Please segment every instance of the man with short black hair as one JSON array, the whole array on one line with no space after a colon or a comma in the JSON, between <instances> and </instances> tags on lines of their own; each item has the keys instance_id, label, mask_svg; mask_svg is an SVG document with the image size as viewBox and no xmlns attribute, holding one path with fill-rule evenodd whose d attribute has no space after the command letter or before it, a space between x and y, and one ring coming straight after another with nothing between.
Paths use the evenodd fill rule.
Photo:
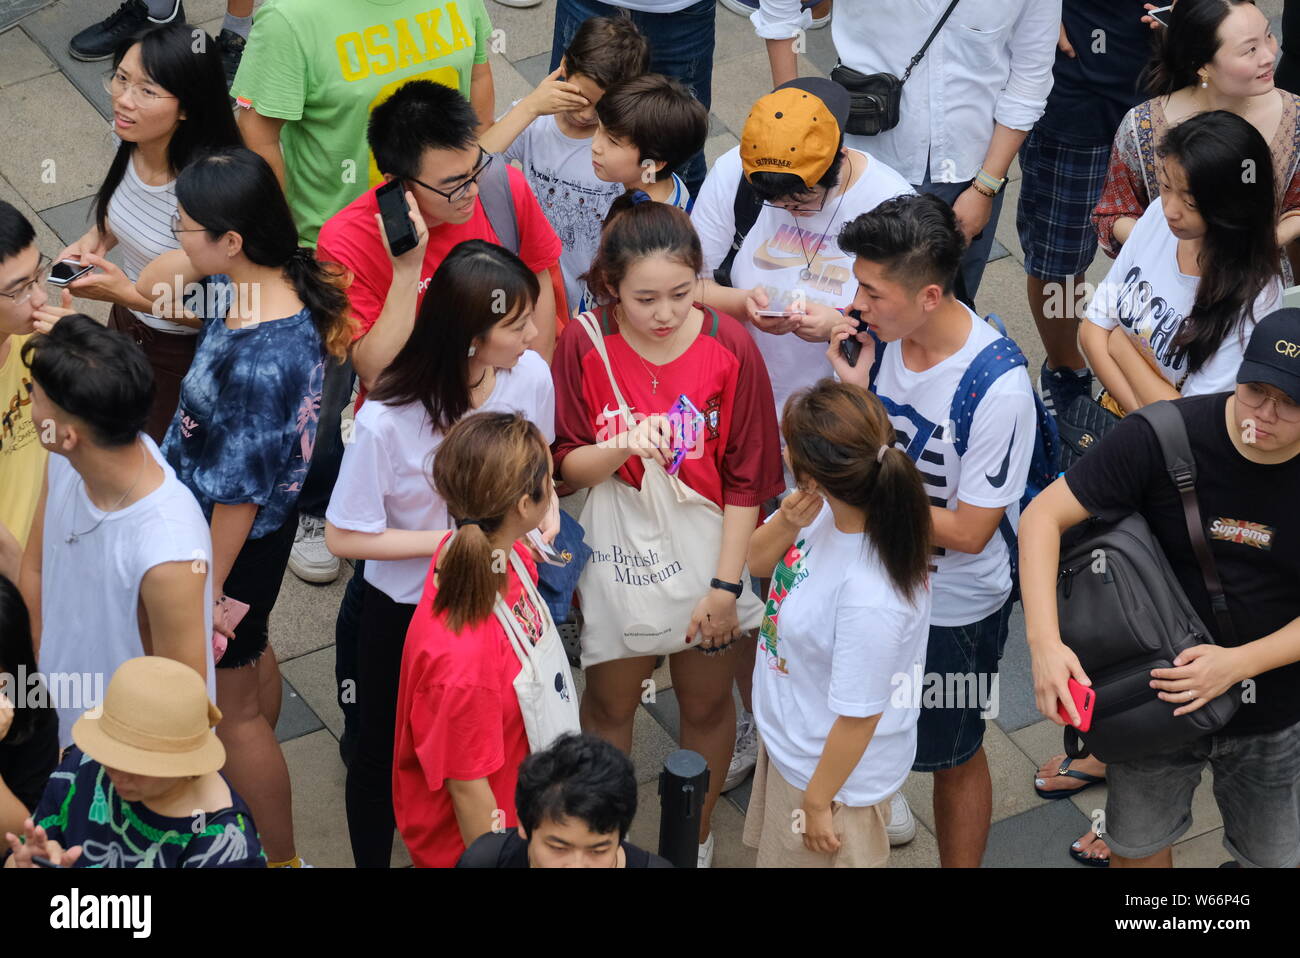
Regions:
<instances>
[{"instance_id":1,"label":"man with short black hair","mask_svg":"<svg viewBox=\"0 0 1300 958\"><path fill-rule=\"evenodd\" d=\"M1214 640L1184 651L1169 669L1152 669L1151 684L1176 716L1194 711L1225 692L1242 695L1240 708L1220 731L1145 759L1107 765L1106 837L1112 867L1171 867L1171 847L1191 826L1191 801L1207 761L1214 774L1214 795L1224 821L1223 845L1241 865L1290 868L1300 865L1300 573L1300 520L1293 501L1300 484L1300 310L1288 308L1271 313L1256 325L1240 365L1235 391L1173 400L1185 422L1196 471L1196 493L1205 537L1221 582L1235 636L1223 635L1191 543L1181 496L1170 477L1155 431L1144 417L1129 416L1065 474L1036 497L1020 524L1021 581L1038 708L1059 726L1058 701L1074 712L1068 679L1091 685L1075 653L1062 642L1056 604L1056 582L1062 532L1092 516L1111 522L1137 512L1149 525L1183 590Z\"/></svg>"},{"instance_id":2,"label":"man with short black hair","mask_svg":"<svg viewBox=\"0 0 1300 958\"><path fill-rule=\"evenodd\" d=\"M47 333L33 336L21 350L32 378L31 411L41 444L51 453L23 564L22 591L32 615L40 668L58 701L61 747L71 745L71 726L81 712L96 705L108 678L126 659L158 654L185 663L207 679L209 697L216 697L212 649L212 600L208 566L211 550L209 531L200 507L143 430L153 390L152 370L133 342L80 313L62 317Z\"/></svg>"},{"instance_id":3,"label":"man with short black hair","mask_svg":"<svg viewBox=\"0 0 1300 958\"><path fill-rule=\"evenodd\" d=\"M458 868L559 868L563 867L662 868L673 867L664 858L636 847L625 840L637 809L637 785L631 760L613 745L593 735L570 733L555 740L547 750L530 755L519 767L515 799L519 822L516 831L485 833L462 854Z\"/></svg>"},{"instance_id":4,"label":"man with short black hair","mask_svg":"<svg viewBox=\"0 0 1300 958\"><path fill-rule=\"evenodd\" d=\"M953 403L969 369L987 361L986 350L1001 338L999 332L954 297L954 288L967 244L952 209L938 197L924 194L893 198L848 224L839 235L839 247L856 257L852 270L859 286L853 304L867 328L856 366L849 366L837 349L831 359L839 377L875 391L888 413L899 444L919 466L931 504L935 553L931 583L933 602L924 676L937 676L946 692L941 707L933 707L928 691L918 722L918 745L913 770L934 773L934 812L941 864L945 867L977 867L981 862L991 821L991 780L982 740L1012 607L1011 547L1000 529L1005 516L1014 533L1037 433L1035 398L1025 369L999 354L1000 374L979 382L980 397L969 422L952 422ZM840 340L855 328L850 323L837 328L833 340Z\"/></svg>"}]
</instances>

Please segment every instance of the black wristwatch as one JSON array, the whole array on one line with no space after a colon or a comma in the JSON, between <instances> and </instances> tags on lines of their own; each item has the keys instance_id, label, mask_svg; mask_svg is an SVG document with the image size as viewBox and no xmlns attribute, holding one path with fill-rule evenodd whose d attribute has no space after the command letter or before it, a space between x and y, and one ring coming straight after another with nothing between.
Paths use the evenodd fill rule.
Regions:
<instances>
[{"instance_id":1,"label":"black wristwatch","mask_svg":"<svg viewBox=\"0 0 1300 958\"><path fill-rule=\"evenodd\" d=\"M710 581L710 588L722 590L731 593L738 598L742 596L744 591L743 584L726 582L713 577Z\"/></svg>"}]
</instances>

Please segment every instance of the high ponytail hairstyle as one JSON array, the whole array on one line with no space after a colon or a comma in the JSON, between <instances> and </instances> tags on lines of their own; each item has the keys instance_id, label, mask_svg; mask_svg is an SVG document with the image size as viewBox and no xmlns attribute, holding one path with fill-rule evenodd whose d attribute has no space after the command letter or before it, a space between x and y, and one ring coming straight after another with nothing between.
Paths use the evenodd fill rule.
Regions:
<instances>
[{"instance_id":1,"label":"high ponytail hairstyle","mask_svg":"<svg viewBox=\"0 0 1300 958\"><path fill-rule=\"evenodd\" d=\"M910 602L927 581L932 549L931 507L919 471L904 451L893 446L895 434L883 406L875 396L858 386L827 379L792 395L784 406L781 427L787 446L792 471L797 481L812 480L829 495L865 512L865 536L879 556L895 590Z\"/></svg>"},{"instance_id":2,"label":"high ponytail hairstyle","mask_svg":"<svg viewBox=\"0 0 1300 958\"><path fill-rule=\"evenodd\" d=\"M1175 158L1185 173L1188 188L1206 225L1199 262L1202 269L1194 303L1175 336L1174 345L1186 354L1188 374L1196 372L1213 357L1227 336L1235 329L1242 335L1245 317L1255 318L1252 311L1257 297L1280 276L1281 260L1276 240L1277 200L1273 163L1268 143L1251 123L1228 111L1212 111L1193 115L1169 130L1157 148L1160 158Z\"/></svg>"},{"instance_id":3,"label":"high ponytail hairstyle","mask_svg":"<svg viewBox=\"0 0 1300 958\"><path fill-rule=\"evenodd\" d=\"M703 272L703 255L699 238L688 215L675 206L650 200L646 194L638 190L622 194L612 203L603 225L600 246L588 272L582 276L596 301L602 305L618 302L617 290L632 264L649 255L663 254L689 268L698 275Z\"/></svg>"},{"instance_id":4,"label":"high ponytail hairstyle","mask_svg":"<svg viewBox=\"0 0 1300 958\"><path fill-rule=\"evenodd\" d=\"M299 246L297 230L284 195L274 172L262 157L243 146L212 151L194 160L177 178L176 191L178 205L215 240L232 230L242 237L244 255L252 262L265 267L279 267L311 315L326 351L341 361L346 357L354 326L346 293L346 271L339 267L318 262L312 250Z\"/></svg>"},{"instance_id":5,"label":"high ponytail hairstyle","mask_svg":"<svg viewBox=\"0 0 1300 958\"><path fill-rule=\"evenodd\" d=\"M1178 0L1169 14L1169 27L1154 30L1152 57L1143 71L1138 84L1152 97L1165 96L1198 83L1197 75L1201 67L1213 60L1221 44L1219 27L1236 6L1254 5L1254 0Z\"/></svg>"},{"instance_id":6,"label":"high ponytail hairstyle","mask_svg":"<svg viewBox=\"0 0 1300 958\"><path fill-rule=\"evenodd\" d=\"M479 412L459 420L446 434L433 461L433 484L456 522L457 530L444 551L438 571L439 585L433 604L434 616L445 615L447 626L453 633L491 617L496 597L507 576L491 538L525 495L535 503L550 493L551 463L548 444L536 426L519 413Z\"/></svg>"}]
</instances>

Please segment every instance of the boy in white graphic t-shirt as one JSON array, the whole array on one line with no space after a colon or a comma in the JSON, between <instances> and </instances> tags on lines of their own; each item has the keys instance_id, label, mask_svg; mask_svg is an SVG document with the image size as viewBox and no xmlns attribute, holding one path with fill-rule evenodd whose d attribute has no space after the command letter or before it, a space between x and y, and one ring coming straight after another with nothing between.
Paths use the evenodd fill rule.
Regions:
<instances>
[{"instance_id":1,"label":"boy in white graphic t-shirt","mask_svg":"<svg viewBox=\"0 0 1300 958\"><path fill-rule=\"evenodd\" d=\"M957 386L978 354L1001 335L954 297L953 288L965 245L951 207L931 195L893 198L848 224L839 235L840 248L856 257L853 272L859 286L853 302L869 332L857 333L863 351L852 367L833 349L831 361L841 379L871 388L885 405L901 446L917 464L930 497L934 532L933 599L924 681L936 676L953 696L921 711L914 770L935 772L934 807L941 862L946 867L974 867L980 865L991 820L991 781L982 746L985 710L990 709L1011 606L1010 551L999 527L1004 515L1016 526L1037 430L1034 395L1024 368L1015 368L996 378L978 402L964 453L959 454L949 416ZM847 323L836 328L832 342L845 340L855 328Z\"/></svg>"}]
</instances>

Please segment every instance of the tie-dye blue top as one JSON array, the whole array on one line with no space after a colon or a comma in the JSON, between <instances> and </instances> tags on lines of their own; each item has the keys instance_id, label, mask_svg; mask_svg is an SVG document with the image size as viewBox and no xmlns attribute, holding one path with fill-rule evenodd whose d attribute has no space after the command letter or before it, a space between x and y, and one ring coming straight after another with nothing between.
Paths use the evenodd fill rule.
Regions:
<instances>
[{"instance_id":1,"label":"tie-dye blue top","mask_svg":"<svg viewBox=\"0 0 1300 958\"><path fill-rule=\"evenodd\" d=\"M214 275L206 282L219 292L207 299L218 308L206 310L193 361L181 385L179 406L165 437L161 451L180 479L192 491L210 521L214 504L254 503L260 506L248 538L258 539L279 529L294 508L309 466L317 428L326 355L309 309L292 316L232 330L223 321L235 293L227 275Z\"/></svg>"}]
</instances>

